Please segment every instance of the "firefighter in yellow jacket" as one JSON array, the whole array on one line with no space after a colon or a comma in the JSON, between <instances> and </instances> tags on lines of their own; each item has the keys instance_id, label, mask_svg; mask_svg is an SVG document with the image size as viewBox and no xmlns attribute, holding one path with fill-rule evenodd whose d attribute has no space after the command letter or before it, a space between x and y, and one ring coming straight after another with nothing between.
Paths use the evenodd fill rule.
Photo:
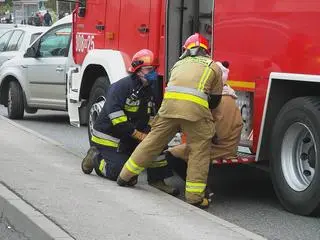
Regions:
<instances>
[{"instance_id":1,"label":"firefighter in yellow jacket","mask_svg":"<svg viewBox=\"0 0 320 240\"><path fill-rule=\"evenodd\" d=\"M237 97L234 90L228 85L226 83L228 77L229 69L227 68L229 64L217 62L217 63L221 68L223 72L223 76L222 77L224 84L221 102L217 108L212 111L213 118L215 122L216 132L210 149L211 153L211 161L222 159L231 159L237 157L237 148L240 140L243 123L240 111L236 103ZM186 179L186 169L190 150L187 144L182 144L169 149L166 158L171 166L178 174L181 178Z\"/></svg>"},{"instance_id":2,"label":"firefighter in yellow jacket","mask_svg":"<svg viewBox=\"0 0 320 240\"><path fill-rule=\"evenodd\" d=\"M187 134L187 142L191 150L189 155L189 159L185 192L186 201L201 208L208 208L209 202L205 196L205 192L210 162L210 147L212 139L215 133L215 127L210 109L216 108L220 102L223 87L222 78L222 72L220 68L209 56L209 44L207 39L197 33L188 38L184 45L184 52L177 63L171 69L169 82L165 92L163 101L158 113L153 122L151 131L135 150L122 169L117 181L120 186L126 186L130 179L139 175L164 148L177 132L181 130Z\"/></svg>"}]
</instances>

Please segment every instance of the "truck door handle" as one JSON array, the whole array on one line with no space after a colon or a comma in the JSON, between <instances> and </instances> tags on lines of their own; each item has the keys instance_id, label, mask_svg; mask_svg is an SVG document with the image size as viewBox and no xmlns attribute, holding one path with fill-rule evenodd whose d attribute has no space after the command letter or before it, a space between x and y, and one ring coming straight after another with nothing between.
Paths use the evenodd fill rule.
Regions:
<instances>
[{"instance_id":1,"label":"truck door handle","mask_svg":"<svg viewBox=\"0 0 320 240\"><path fill-rule=\"evenodd\" d=\"M139 32L142 33L148 33L149 31L149 29L147 25L145 24L141 24L138 29Z\"/></svg>"},{"instance_id":2,"label":"truck door handle","mask_svg":"<svg viewBox=\"0 0 320 240\"><path fill-rule=\"evenodd\" d=\"M102 24L98 24L97 23L96 28L98 31L103 31L105 28L106 27Z\"/></svg>"},{"instance_id":3,"label":"truck door handle","mask_svg":"<svg viewBox=\"0 0 320 240\"><path fill-rule=\"evenodd\" d=\"M57 67L56 70L58 72L63 72L64 70L65 69L61 67Z\"/></svg>"}]
</instances>

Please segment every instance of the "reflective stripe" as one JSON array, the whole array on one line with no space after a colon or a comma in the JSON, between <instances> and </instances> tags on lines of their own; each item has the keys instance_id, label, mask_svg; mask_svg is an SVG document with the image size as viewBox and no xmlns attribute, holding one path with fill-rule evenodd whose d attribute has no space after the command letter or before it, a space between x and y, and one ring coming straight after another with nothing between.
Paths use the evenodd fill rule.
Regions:
<instances>
[{"instance_id":1,"label":"reflective stripe","mask_svg":"<svg viewBox=\"0 0 320 240\"><path fill-rule=\"evenodd\" d=\"M142 167L138 166L132 158L129 158L125 165L126 168L131 172L137 175L138 175L145 169Z\"/></svg>"},{"instance_id":2,"label":"reflective stripe","mask_svg":"<svg viewBox=\"0 0 320 240\"><path fill-rule=\"evenodd\" d=\"M163 159L165 160L158 161L154 161L150 164L149 168L155 168L164 167L168 165L168 164L167 160Z\"/></svg>"},{"instance_id":3,"label":"reflective stripe","mask_svg":"<svg viewBox=\"0 0 320 240\"><path fill-rule=\"evenodd\" d=\"M113 125L115 125L128 121L127 117L124 112L124 111L121 110L116 112L111 113L108 115L111 120Z\"/></svg>"},{"instance_id":4,"label":"reflective stripe","mask_svg":"<svg viewBox=\"0 0 320 240\"><path fill-rule=\"evenodd\" d=\"M119 144L115 142L108 140L104 139L94 136L91 137L91 141L92 141L98 144L110 147L114 147L117 148Z\"/></svg>"},{"instance_id":5,"label":"reflective stripe","mask_svg":"<svg viewBox=\"0 0 320 240\"><path fill-rule=\"evenodd\" d=\"M205 44L201 43L198 45L195 44L197 43L192 43L188 45L187 48L188 49L192 49L190 48L196 47L200 45L200 47L201 47L207 50L208 48Z\"/></svg>"},{"instance_id":6,"label":"reflective stripe","mask_svg":"<svg viewBox=\"0 0 320 240\"><path fill-rule=\"evenodd\" d=\"M227 82L231 87L236 88L242 88L255 89L255 82L238 81L236 81L228 80Z\"/></svg>"},{"instance_id":7,"label":"reflective stripe","mask_svg":"<svg viewBox=\"0 0 320 240\"><path fill-rule=\"evenodd\" d=\"M123 110L119 110L121 111L114 112L109 114L108 116L111 120L122 116L125 116L125 114Z\"/></svg>"},{"instance_id":8,"label":"reflective stripe","mask_svg":"<svg viewBox=\"0 0 320 240\"><path fill-rule=\"evenodd\" d=\"M166 87L165 91L168 92L174 92L190 94L196 96L197 96L205 100L208 100L208 98L207 94L204 93L195 89L186 87L176 86L168 86L170 87Z\"/></svg>"},{"instance_id":9,"label":"reflective stripe","mask_svg":"<svg viewBox=\"0 0 320 240\"><path fill-rule=\"evenodd\" d=\"M123 116L116 118L112 119L112 124L115 125L125 122L129 121L128 120L127 116Z\"/></svg>"},{"instance_id":10,"label":"reflective stripe","mask_svg":"<svg viewBox=\"0 0 320 240\"><path fill-rule=\"evenodd\" d=\"M202 106L206 108L210 108L209 107L208 101L201 98L200 97L189 94L183 93L170 92L166 92L164 95L164 99L169 99L184 100L193 102Z\"/></svg>"},{"instance_id":11,"label":"reflective stripe","mask_svg":"<svg viewBox=\"0 0 320 240\"><path fill-rule=\"evenodd\" d=\"M151 162L149 167L151 168L155 168L167 166L168 164L168 162L167 162L165 154L161 154L163 155L159 155L156 159Z\"/></svg>"},{"instance_id":12,"label":"reflective stripe","mask_svg":"<svg viewBox=\"0 0 320 240\"><path fill-rule=\"evenodd\" d=\"M106 168L105 168L107 163L106 162L103 158L100 162L99 169L101 173L103 173L104 176L106 176Z\"/></svg>"},{"instance_id":13,"label":"reflective stripe","mask_svg":"<svg viewBox=\"0 0 320 240\"><path fill-rule=\"evenodd\" d=\"M203 193L205 191L206 185L205 183L200 183L188 182L187 180L186 185L186 192L197 193Z\"/></svg>"},{"instance_id":14,"label":"reflective stripe","mask_svg":"<svg viewBox=\"0 0 320 240\"><path fill-rule=\"evenodd\" d=\"M200 79L199 85L198 86L198 90L202 92L203 92L204 88L206 83L209 78L210 74L212 70L211 68L207 66L204 71Z\"/></svg>"},{"instance_id":15,"label":"reflective stripe","mask_svg":"<svg viewBox=\"0 0 320 240\"><path fill-rule=\"evenodd\" d=\"M129 98L127 98L125 104L129 105L130 106L139 106L140 104L140 100L139 99L134 101L135 100L133 100Z\"/></svg>"},{"instance_id":16,"label":"reflective stripe","mask_svg":"<svg viewBox=\"0 0 320 240\"><path fill-rule=\"evenodd\" d=\"M112 141L112 142L119 143L120 141L120 139L116 138L111 136L98 131L94 129L93 130L93 135L99 138L100 138Z\"/></svg>"},{"instance_id":17,"label":"reflective stripe","mask_svg":"<svg viewBox=\"0 0 320 240\"><path fill-rule=\"evenodd\" d=\"M150 114L152 113L153 106L153 102L149 101L148 104L148 109L147 113Z\"/></svg>"},{"instance_id":18,"label":"reflective stripe","mask_svg":"<svg viewBox=\"0 0 320 240\"><path fill-rule=\"evenodd\" d=\"M125 105L124 107L125 111L132 112L137 112L139 110L139 106L135 106Z\"/></svg>"}]
</instances>

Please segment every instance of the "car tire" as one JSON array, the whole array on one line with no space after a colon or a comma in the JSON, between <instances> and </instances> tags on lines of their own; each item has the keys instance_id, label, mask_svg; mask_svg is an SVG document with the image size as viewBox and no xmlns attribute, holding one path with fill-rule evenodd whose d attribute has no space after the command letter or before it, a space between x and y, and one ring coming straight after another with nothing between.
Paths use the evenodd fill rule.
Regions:
<instances>
[{"instance_id":1,"label":"car tire","mask_svg":"<svg viewBox=\"0 0 320 240\"><path fill-rule=\"evenodd\" d=\"M24 115L24 100L23 91L20 85L17 81L12 81L9 83L8 96L8 107L7 105L8 117L11 119L22 119Z\"/></svg>"},{"instance_id":2,"label":"car tire","mask_svg":"<svg viewBox=\"0 0 320 240\"><path fill-rule=\"evenodd\" d=\"M293 213L301 215L320 215L320 119L320 97L300 97L289 101L281 109L275 121L271 138L271 161L270 166L272 182L275 192L284 208Z\"/></svg>"},{"instance_id":3,"label":"car tire","mask_svg":"<svg viewBox=\"0 0 320 240\"><path fill-rule=\"evenodd\" d=\"M102 109L106 99L106 93L109 86L109 82L108 78L103 76L104 77L98 77L95 82L90 92L90 94L88 104L88 134L90 146L92 146L91 135L92 137L93 126L99 114Z\"/></svg>"}]
</instances>

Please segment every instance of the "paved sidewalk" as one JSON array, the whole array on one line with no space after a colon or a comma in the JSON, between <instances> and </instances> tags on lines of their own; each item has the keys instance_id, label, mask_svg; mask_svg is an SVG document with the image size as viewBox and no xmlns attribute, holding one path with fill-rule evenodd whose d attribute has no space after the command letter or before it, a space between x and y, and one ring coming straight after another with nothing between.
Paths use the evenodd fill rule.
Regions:
<instances>
[{"instance_id":1,"label":"paved sidewalk","mask_svg":"<svg viewBox=\"0 0 320 240\"><path fill-rule=\"evenodd\" d=\"M19 127L0 116L0 134L1 138L0 149L0 180L6 184L28 203L45 215L76 239L90 240L99 239L162 239L175 240L202 239L219 240L232 239L236 240L259 239L263 238L234 225L150 187L140 182L135 188L122 188L117 186L115 182L110 181L100 178L95 175L83 175L80 169L81 158L62 148L56 143L33 133L23 127Z\"/></svg>"}]
</instances>

